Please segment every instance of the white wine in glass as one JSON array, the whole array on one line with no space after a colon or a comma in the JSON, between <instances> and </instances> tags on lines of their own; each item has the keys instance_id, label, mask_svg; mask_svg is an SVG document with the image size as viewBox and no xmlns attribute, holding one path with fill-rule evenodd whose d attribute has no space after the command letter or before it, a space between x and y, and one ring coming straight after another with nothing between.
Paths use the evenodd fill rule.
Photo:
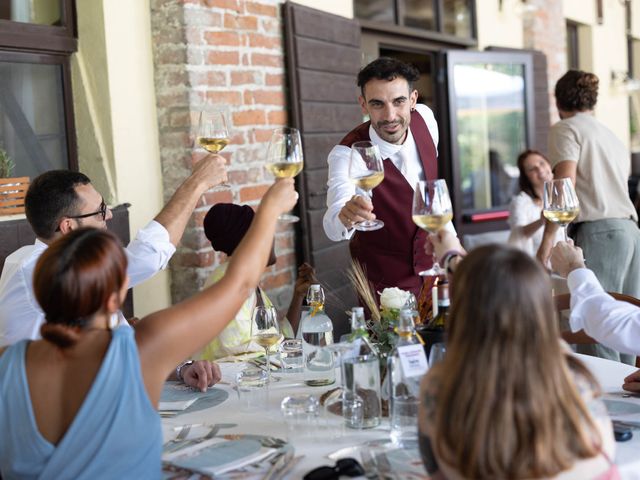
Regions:
<instances>
[{"instance_id":1,"label":"white wine in glass","mask_svg":"<svg viewBox=\"0 0 640 480\"><path fill-rule=\"evenodd\" d=\"M286 127L277 129L273 132L268 149L265 167L277 178L292 178L299 174L303 168L303 153L300 134L298 129ZM290 214L284 214L279 217L280 221L287 223L295 223L301 220L297 216Z\"/></svg>"},{"instance_id":2,"label":"white wine in glass","mask_svg":"<svg viewBox=\"0 0 640 480\"><path fill-rule=\"evenodd\" d=\"M447 186L445 180L441 179L420 181L416 185L414 193L412 212L412 221L420 228L434 234L444 227L453 217L453 212L452 205ZM439 265L434 251L432 255L433 260L431 269L418 273L423 276L433 276L442 275L446 273Z\"/></svg>"},{"instance_id":3,"label":"white wine in glass","mask_svg":"<svg viewBox=\"0 0 640 480\"><path fill-rule=\"evenodd\" d=\"M223 110L201 110L199 118L198 132L196 140L198 145L209 153L217 154L225 148L230 143L230 138L227 119ZM229 183L221 183L215 189L224 190L230 189Z\"/></svg>"},{"instance_id":4,"label":"white wine in glass","mask_svg":"<svg viewBox=\"0 0 640 480\"><path fill-rule=\"evenodd\" d=\"M543 214L546 219L561 226L564 233L564 240L567 241L567 234L566 227L579 215L579 204L572 180L569 178L564 178L544 182L543 198Z\"/></svg>"},{"instance_id":5,"label":"white wine in glass","mask_svg":"<svg viewBox=\"0 0 640 480\"><path fill-rule=\"evenodd\" d=\"M372 196L372 190L380 184L384 179L384 168L382 159L377 145L369 141L360 141L354 143L351 147L351 154L349 168L349 178L352 183L364 192L370 199ZM362 231L371 231L381 229L385 225L380 219L362 221L354 225L354 229Z\"/></svg>"},{"instance_id":6,"label":"white wine in glass","mask_svg":"<svg viewBox=\"0 0 640 480\"><path fill-rule=\"evenodd\" d=\"M251 328L252 327L251 337L253 341L265 349L266 365L269 384L271 381L271 365L269 357L269 351L271 347L278 343L280 339L280 334L277 313L274 307L268 306L256 306L253 311Z\"/></svg>"}]
</instances>

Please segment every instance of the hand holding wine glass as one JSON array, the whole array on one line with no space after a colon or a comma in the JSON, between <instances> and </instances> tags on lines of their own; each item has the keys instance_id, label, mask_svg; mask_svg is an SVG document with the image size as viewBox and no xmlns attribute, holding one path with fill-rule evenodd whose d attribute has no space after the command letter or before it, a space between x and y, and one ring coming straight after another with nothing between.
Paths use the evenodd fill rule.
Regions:
<instances>
[{"instance_id":1,"label":"hand holding wine glass","mask_svg":"<svg viewBox=\"0 0 640 480\"><path fill-rule=\"evenodd\" d=\"M265 349L266 363L268 378L268 382L271 382L271 366L269 356L269 350L273 345L277 344L281 337L278 324L277 313L274 307L270 306L263 306L259 305L254 308L252 319L252 329L251 336L253 341Z\"/></svg>"},{"instance_id":2,"label":"hand holding wine glass","mask_svg":"<svg viewBox=\"0 0 640 480\"><path fill-rule=\"evenodd\" d=\"M268 149L266 167L276 178L290 178L294 177L300 173L303 167L303 153L300 135L299 131L294 128L285 127L276 129L272 135ZM300 220L297 216L289 214L284 214L280 216L279 220L288 223L295 223Z\"/></svg>"},{"instance_id":3,"label":"hand holding wine glass","mask_svg":"<svg viewBox=\"0 0 640 480\"><path fill-rule=\"evenodd\" d=\"M452 205L445 180L442 179L419 181L415 187L412 211L412 221L420 228L434 234L444 227L452 219L453 215ZM434 276L446 273L439 265L434 249L433 256L433 264L431 269L419 273L423 276Z\"/></svg>"},{"instance_id":4,"label":"hand holding wine glass","mask_svg":"<svg viewBox=\"0 0 640 480\"><path fill-rule=\"evenodd\" d=\"M197 144L209 153L217 154L226 147L230 140L230 136L225 113L221 110L212 109L214 110L203 110L200 112L197 138ZM216 188L221 190L230 189L230 185L226 182L219 184Z\"/></svg>"},{"instance_id":5,"label":"hand holding wine glass","mask_svg":"<svg viewBox=\"0 0 640 480\"><path fill-rule=\"evenodd\" d=\"M572 180L569 178L564 178L544 182L543 198L543 214L546 219L561 226L564 232L564 240L567 241L567 234L566 229L567 225L573 221L579 213L579 204Z\"/></svg>"},{"instance_id":6,"label":"hand holding wine glass","mask_svg":"<svg viewBox=\"0 0 640 480\"><path fill-rule=\"evenodd\" d=\"M349 167L349 177L352 183L365 192L368 197L372 198L372 190L384 180L384 168L381 156L379 152L378 146L369 141L360 141L353 144L351 148L351 155ZM354 229L362 231L371 231L380 229L384 226L384 222L377 220L366 220L355 224Z\"/></svg>"}]
</instances>

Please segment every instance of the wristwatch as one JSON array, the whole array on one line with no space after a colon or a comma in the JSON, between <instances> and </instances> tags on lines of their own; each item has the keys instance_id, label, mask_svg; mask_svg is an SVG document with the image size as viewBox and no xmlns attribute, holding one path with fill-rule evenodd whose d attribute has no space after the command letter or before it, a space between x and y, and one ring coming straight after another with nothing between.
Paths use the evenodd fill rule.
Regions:
<instances>
[{"instance_id":1,"label":"wristwatch","mask_svg":"<svg viewBox=\"0 0 640 480\"><path fill-rule=\"evenodd\" d=\"M183 368L191 365L195 362L192 360L188 360L178 365L176 369L176 376L178 380L184 382L184 377L183 379L182 372Z\"/></svg>"}]
</instances>

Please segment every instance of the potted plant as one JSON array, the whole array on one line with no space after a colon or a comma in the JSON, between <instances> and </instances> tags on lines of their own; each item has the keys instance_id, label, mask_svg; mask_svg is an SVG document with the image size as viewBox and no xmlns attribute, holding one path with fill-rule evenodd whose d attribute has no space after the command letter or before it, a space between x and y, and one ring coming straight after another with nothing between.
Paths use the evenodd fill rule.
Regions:
<instances>
[{"instance_id":1,"label":"potted plant","mask_svg":"<svg viewBox=\"0 0 640 480\"><path fill-rule=\"evenodd\" d=\"M0 147L0 178L10 178L14 168L15 168L15 164L5 149Z\"/></svg>"}]
</instances>

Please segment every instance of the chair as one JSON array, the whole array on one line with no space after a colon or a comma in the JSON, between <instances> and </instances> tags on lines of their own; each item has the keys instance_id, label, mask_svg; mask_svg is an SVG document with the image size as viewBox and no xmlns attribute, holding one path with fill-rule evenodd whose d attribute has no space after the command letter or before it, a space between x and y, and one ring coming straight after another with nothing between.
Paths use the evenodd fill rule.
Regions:
<instances>
[{"instance_id":1,"label":"chair","mask_svg":"<svg viewBox=\"0 0 640 480\"><path fill-rule=\"evenodd\" d=\"M581 330L575 333L569 330L561 331L561 336L568 344L594 344L598 342ZM562 311L570 309L570 295L568 292L563 294L555 295L553 298L558 315L560 315ZM640 299L634 297L629 295L610 292L606 292L618 301L625 301L640 308ZM636 362L636 367L640 367L640 357L637 357Z\"/></svg>"}]
</instances>

